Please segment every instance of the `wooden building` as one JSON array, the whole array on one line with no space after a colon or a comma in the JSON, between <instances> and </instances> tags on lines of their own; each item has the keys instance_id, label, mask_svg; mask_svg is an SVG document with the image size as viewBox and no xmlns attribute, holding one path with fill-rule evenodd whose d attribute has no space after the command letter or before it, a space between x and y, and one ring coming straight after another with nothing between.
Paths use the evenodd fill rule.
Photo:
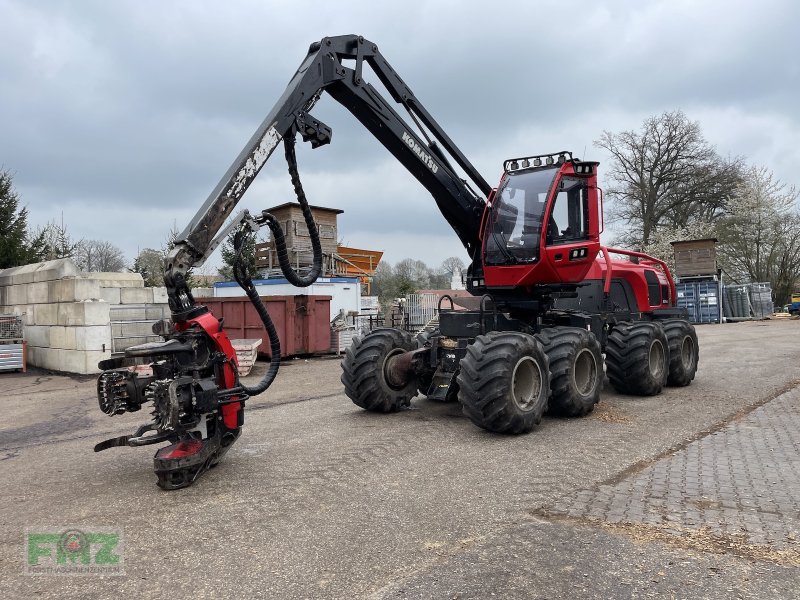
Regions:
<instances>
[{"instance_id":1,"label":"wooden building","mask_svg":"<svg viewBox=\"0 0 800 600\"><path fill-rule=\"evenodd\" d=\"M709 277L717 275L718 271L716 259L716 237L703 239L672 242L675 259L675 276L679 278L704 276Z\"/></svg>"},{"instance_id":2,"label":"wooden building","mask_svg":"<svg viewBox=\"0 0 800 600\"><path fill-rule=\"evenodd\" d=\"M296 269L307 268L311 266L313 258L311 239L302 213L302 209L299 203L294 202L283 204L267 209L280 223L284 234L289 256L292 266ZM311 210L318 228L323 254L327 257L331 257L335 254L338 244L337 217L343 210L317 206L310 206ZM268 276L280 275L275 243L272 237L269 242L256 245L256 267L265 270Z\"/></svg>"}]
</instances>

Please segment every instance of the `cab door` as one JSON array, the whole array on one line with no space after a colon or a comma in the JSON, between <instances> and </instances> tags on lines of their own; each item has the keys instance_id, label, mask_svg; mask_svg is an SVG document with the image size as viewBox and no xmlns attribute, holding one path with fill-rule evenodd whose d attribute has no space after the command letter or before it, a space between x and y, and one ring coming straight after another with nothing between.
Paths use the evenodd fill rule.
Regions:
<instances>
[{"instance_id":1,"label":"cab door","mask_svg":"<svg viewBox=\"0 0 800 600\"><path fill-rule=\"evenodd\" d=\"M597 198L597 188L590 185L590 179L564 175L554 188L550 209L544 222L544 247L543 258L548 264L555 279L563 283L576 283L582 281L588 272L600 249Z\"/></svg>"}]
</instances>

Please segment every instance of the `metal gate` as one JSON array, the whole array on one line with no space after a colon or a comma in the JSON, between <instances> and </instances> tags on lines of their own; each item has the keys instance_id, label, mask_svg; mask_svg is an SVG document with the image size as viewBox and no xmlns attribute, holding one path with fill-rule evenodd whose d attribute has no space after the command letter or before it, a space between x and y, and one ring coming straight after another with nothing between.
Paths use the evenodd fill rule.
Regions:
<instances>
[{"instance_id":1,"label":"metal gate","mask_svg":"<svg viewBox=\"0 0 800 600\"><path fill-rule=\"evenodd\" d=\"M434 318L437 313L438 297L436 294L411 294L406 296L403 308L404 320L404 329L416 332L421 330Z\"/></svg>"}]
</instances>

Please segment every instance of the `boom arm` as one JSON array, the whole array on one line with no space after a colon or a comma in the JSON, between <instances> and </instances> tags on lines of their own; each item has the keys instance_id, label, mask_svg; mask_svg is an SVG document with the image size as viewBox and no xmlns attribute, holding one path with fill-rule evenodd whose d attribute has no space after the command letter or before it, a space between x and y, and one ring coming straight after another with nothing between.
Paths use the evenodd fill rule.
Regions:
<instances>
[{"instance_id":1,"label":"boom arm","mask_svg":"<svg viewBox=\"0 0 800 600\"><path fill-rule=\"evenodd\" d=\"M492 188L456 146L379 52L377 46L360 36L350 35L325 38L313 45L280 98L178 239L166 262L165 279L173 312L181 313L191 308L193 301L184 280L188 269L205 259L214 246L211 242L281 140L298 133L315 148L330 142L332 132L328 127L308 114L324 90L349 110L431 193L444 217L453 228L472 258L479 249L479 227L486 201L473 191L467 182L459 178L448 160L447 154L457 163L483 196L488 196ZM395 102L403 105L427 138L426 130L435 139L425 142L413 131L375 87L363 80L363 61L368 63ZM353 69L345 65L345 61L354 61Z\"/></svg>"}]
</instances>

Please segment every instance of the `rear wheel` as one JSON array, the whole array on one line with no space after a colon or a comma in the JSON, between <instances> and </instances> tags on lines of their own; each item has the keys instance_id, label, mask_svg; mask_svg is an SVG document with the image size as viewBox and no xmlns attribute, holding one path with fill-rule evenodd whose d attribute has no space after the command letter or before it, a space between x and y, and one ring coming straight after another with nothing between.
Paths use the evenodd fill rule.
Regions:
<instances>
[{"instance_id":1,"label":"rear wheel","mask_svg":"<svg viewBox=\"0 0 800 600\"><path fill-rule=\"evenodd\" d=\"M669 372L669 348L666 335L661 325L655 322L642 321L631 323L618 323L609 335L606 350L606 360L607 372L610 382L617 391L627 394L647 396L659 394L666 382Z\"/></svg>"},{"instance_id":2,"label":"rear wheel","mask_svg":"<svg viewBox=\"0 0 800 600\"><path fill-rule=\"evenodd\" d=\"M392 356L416 349L416 342L409 333L395 329L377 329L362 337L356 337L346 352L341 364L343 372L341 378L347 396L358 406L368 411L388 413L409 406L411 398L415 397L417 390L417 381L413 377L401 387L390 384L387 375L388 359Z\"/></svg>"},{"instance_id":3,"label":"rear wheel","mask_svg":"<svg viewBox=\"0 0 800 600\"><path fill-rule=\"evenodd\" d=\"M478 337L467 349L466 355L460 360L460 369L457 379L459 386L459 398L465 415L477 426L492 432L515 434L527 433L540 422L546 406L549 393L549 365L547 357L539 342L531 335L515 332L492 332Z\"/></svg>"},{"instance_id":4,"label":"rear wheel","mask_svg":"<svg viewBox=\"0 0 800 600\"><path fill-rule=\"evenodd\" d=\"M680 387L689 385L695 376L699 358L699 347L695 328L688 321L681 319L671 319L663 321L663 326L668 339L670 360L667 385Z\"/></svg>"},{"instance_id":5,"label":"rear wheel","mask_svg":"<svg viewBox=\"0 0 800 600\"><path fill-rule=\"evenodd\" d=\"M551 394L548 412L554 415L568 417L584 416L593 410L595 404L599 401L603 378L603 363L600 344L596 337L588 330L574 327L544 328L536 337L541 343L549 359L551 379Z\"/></svg>"}]
</instances>

